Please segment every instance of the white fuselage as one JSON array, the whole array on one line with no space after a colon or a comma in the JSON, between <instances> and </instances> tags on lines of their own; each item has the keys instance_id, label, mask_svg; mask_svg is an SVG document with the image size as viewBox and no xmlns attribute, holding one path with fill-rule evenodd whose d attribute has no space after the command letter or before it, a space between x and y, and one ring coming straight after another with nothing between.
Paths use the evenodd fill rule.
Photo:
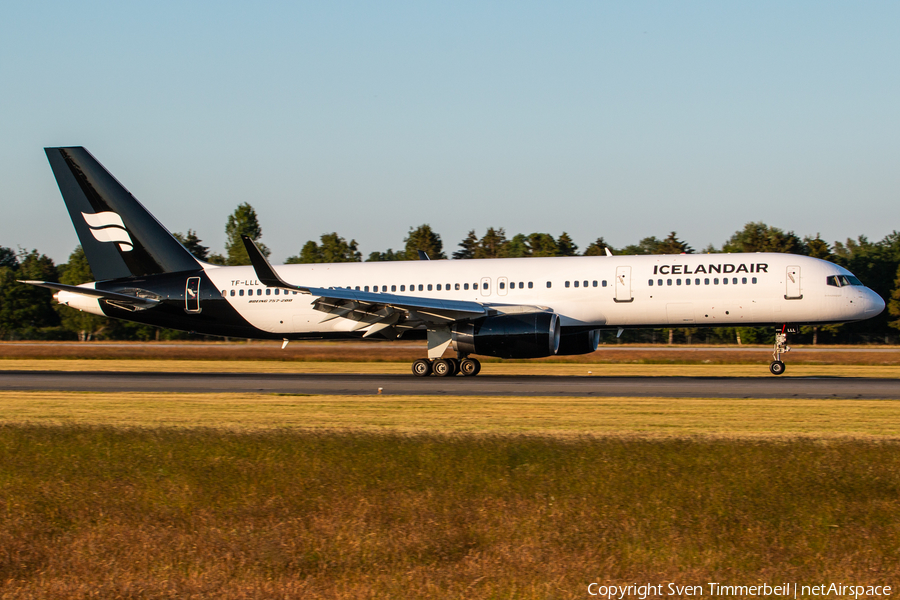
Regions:
<instances>
[{"instance_id":1,"label":"white fuselage","mask_svg":"<svg viewBox=\"0 0 900 600\"><path fill-rule=\"evenodd\" d=\"M833 263L808 257L774 253L743 253L465 260L452 260L282 265L274 268L284 281L301 286L325 288L346 288L416 297L472 301L493 306L536 306L551 309L559 315L561 326L579 328L736 326L793 323L820 323L854 321L874 316L884 309L884 301L864 285L830 286L825 282L829 276L853 275ZM269 288L259 283L253 267L223 267L203 265L208 276L238 313L256 328L272 334L348 332L357 325L353 320L335 319L323 323L324 314L314 309L310 295Z\"/></svg>"}]
</instances>

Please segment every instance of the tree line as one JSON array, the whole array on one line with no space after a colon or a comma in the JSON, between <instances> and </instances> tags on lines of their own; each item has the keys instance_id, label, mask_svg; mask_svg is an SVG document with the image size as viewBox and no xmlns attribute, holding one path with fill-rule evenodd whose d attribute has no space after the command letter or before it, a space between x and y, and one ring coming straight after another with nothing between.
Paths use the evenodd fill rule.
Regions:
<instances>
[{"instance_id":1,"label":"tree line","mask_svg":"<svg viewBox=\"0 0 900 600\"><path fill-rule=\"evenodd\" d=\"M14 251L0 245L0 339L75 339L86 341L93 339L143 340L154 339L189 339L190 334L104 318L54 304L51 291L17 283L25 279L54 281L74 285L94 280L82 248L77 246L65 263L58 265L35 249ZM850 270L888 302L888 310L877 317L859 323L803 328L798 343L896 343L900 326L900 232L895 231L876 243L863 236L830 245L818 235L801 237L793 232L753 221L736 232L718 248L708 245L702 252L777 252L804 255L831 261ZM557 236L539 232L508 236L503 227L488 227L480 237L473 228L450 254L453 260L503 258L575 256L601 256L607 253L633 255L695 253L694 249L674 232L661 239L651 235L623 248L613 248L601 235L581 251L565 231ZM223 253L211 252L193 229L173 235L198 259L219 265L246 265L251 264L240 237L247 234L267 257L271 251L261 242L262 230L256 211L248 203L241 203L225 222L226 243ZM681 328L626 331L619 341L638 342L769 343L774 333L768 328ZM357 242L332 232L321 235L318 241L308 240L286 264L364 261ZM411 227L398 250L372 251L365 261L418 260L421 250L434 260L448 259L441 237L429 224ZM613 332L603 334L603 342L615 342Z\"/></svg>"}]
</instances>

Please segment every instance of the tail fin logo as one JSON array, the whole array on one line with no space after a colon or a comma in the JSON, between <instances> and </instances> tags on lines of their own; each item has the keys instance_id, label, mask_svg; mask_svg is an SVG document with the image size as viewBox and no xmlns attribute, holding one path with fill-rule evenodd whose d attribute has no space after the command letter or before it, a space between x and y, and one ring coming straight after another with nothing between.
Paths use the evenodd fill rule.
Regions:
<instances>
[{"instance_id":1,"label":"tail fin logo","mask_svg":"<svg viewBox=\"0 0 900 600\"><path fill-rule=\"evenodd\" d=\"M96 239L101 242L109 242L116 243L121 251L128 252L133 250L133 243L120 216L114 212L107 211L93 214L81 213L87 225L91 228L91 232Z\"/></svg>"}]
</instances>

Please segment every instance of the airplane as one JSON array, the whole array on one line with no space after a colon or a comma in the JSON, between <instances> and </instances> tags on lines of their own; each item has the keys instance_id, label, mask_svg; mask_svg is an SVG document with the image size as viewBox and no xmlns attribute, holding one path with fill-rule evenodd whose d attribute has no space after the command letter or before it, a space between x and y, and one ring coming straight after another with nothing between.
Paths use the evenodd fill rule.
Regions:
<instances>
[{"instance_id":1,"label":"airplane","mask_svg":"<svg viewBox=\"0 0 900 600\"><path fill-rule=\"evenodd\" d=\"M426 339L427 355L411 363L414 376L476 376L482 368L477 356L525 358L586 354L597 350L601 330L673 327L776 326L771 373L779 376L786 371L781 356L790 349L787 337L803 324L817 325L857 321L877 316L886 307L883 299L842 266L811 257L774 253L638 255L575 257L402 261L355 263L271 265L249 237L242 237L252 264L247 266L219 266L195 259L84 147L57 147L44 149L96 281L76 286L44 281L23 281L53 290L58 303L94 314L212 336L283 340L283 348L290 340L355 338Z\"/></svg>"}]
</instances>

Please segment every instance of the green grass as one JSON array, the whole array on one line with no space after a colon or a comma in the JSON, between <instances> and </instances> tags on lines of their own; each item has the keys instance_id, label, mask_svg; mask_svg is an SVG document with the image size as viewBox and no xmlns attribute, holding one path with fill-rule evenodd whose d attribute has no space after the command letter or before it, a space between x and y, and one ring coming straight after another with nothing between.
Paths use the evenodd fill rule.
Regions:
<instances>
[{"instance_id":1,"label":"green grass","mask_svg":"<svg viewBox=\"0 0 900 600\"><path fill-rule=\"evenodd\" d=\"M699 438L655 440L619 438L380 433L14 425L0 425L0 593L2 598L523 598L585 598L589 581L753 584L758 581L839 582L897 584L900 565L900 446L893 442L857 440L731 440Z\"/></svg>"}]
</instances>

